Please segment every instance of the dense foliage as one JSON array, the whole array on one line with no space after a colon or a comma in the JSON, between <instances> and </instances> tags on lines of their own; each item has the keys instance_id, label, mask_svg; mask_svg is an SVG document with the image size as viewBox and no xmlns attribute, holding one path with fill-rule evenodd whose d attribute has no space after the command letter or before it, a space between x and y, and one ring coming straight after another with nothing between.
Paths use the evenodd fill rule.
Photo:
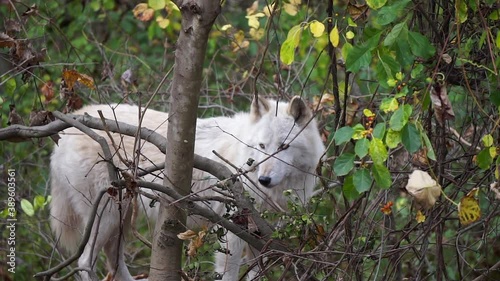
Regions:
<instances>
[{"instance_id":1,"label":"dense foliage","mask_svg":"<svg viewBox=\"0 0 500 281\"><path fill-rule=\"evenodd\" d=\"M402 0L334 1L234 1L226 2L209 40L199 117L229 115L248 108L253 93L286 100L295 95L302 95L318 113L322 135L328 148L325 159L318 170L321 174L317 194L307 207L290 198L290 214L263 213L266 219L283 222L273 238L286 240L291 253L267 253L265 257L276 258L260 264L268 279L290 278L288 269L298 262L308 269L308 274L322 280L400 280L407 277L416 280L469 280L482 275L488 280L500 280L499 206L500 142L500 53L499 2L492 0L418 1ZM118 0L40 1L0 2L0 83L1 127L18 123L20 116L26 125L32 111L69 111L89 103L131 102L144 104L152 99L155 108L168 110L168 95L175 50L181 12L168 0L151 0L142 4ZM5 280L32 280L32 275L57 263L68 256L55 248L56 238L51 235L47 220L48 166L52 139L18 142L0 141L1 199L7 198L8 169L16 169L17 235L17 265L15 278L0 269ZM216 229L203 236L204 244L196 255L185 259L186 275L207 280L211 269L211 254L219 247ZM148 271L148 250L141 242L131 242L128 246L131 271L143 273ZM425 171L424 179L406 184L413 170ZM1 203L2 219L8 216L7 201ZM0 246L8 248L3 237Z\"/></svg>"}]
</instances>

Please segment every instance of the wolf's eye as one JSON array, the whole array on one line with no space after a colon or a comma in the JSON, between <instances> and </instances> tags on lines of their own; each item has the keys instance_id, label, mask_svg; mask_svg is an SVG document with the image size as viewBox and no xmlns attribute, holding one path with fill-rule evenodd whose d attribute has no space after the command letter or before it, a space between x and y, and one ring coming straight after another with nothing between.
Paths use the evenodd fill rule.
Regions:
<instances>
[{"instance_id":1,"label":"wolf's eye","mask_svg":"<svg viewBox=\"0 0 500 281\"><path fill-rule=\"evenodd\" d=\"M265 149L265 145L263 143L259 143L259 147L262 149Z\"/></svg>"}]
</instances>

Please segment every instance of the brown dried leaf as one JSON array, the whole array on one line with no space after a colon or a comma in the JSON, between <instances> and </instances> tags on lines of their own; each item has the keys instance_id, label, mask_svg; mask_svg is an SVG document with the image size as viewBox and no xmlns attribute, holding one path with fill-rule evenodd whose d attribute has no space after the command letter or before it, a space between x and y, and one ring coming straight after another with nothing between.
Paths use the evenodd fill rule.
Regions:
<instances>
[{"instance_id":1,"label":"brown dried leaf","mask_svg":"<svg viewBox=\"0 0 500 281\"><path fill-rule=\"evenodd\" d=\"M106 79L111 78L113 77L114 65L110 63L105 63L101 72L101 81L105 81Z\"/></svg>"},{"instance_id":2,"label":"brown dried leaf","mask_svg":"<svg viewBox=\"0 0 500 281\"><path fill-rule=\"evenodd\" d=\"M89 76L85 74L79 73L78 71L74 70L64 70L62 74L64 80L69 90L73 90L73 88L76 82L78 82L91 89L95 89L95 86L92 78Z\"/></svg>"},{"instance_id":3,"label":"brown dried leaf","mask_svg":"<svg viewBox=\"0 0 500 281\"><path fill-rule=\"evenodd\" d=\"M446 53L441 56L441 57L446 64L450 64L452 62L452 58L448 53L447 55Z\"/></svg>"},{"instance_id":4,"label":"brown dried leaf","mask_svg":"<svg viewBox=\"0 0 500 281\"><path fill-rule=\"evenodd\" d=\"M39 126L48 124L56 119L52 113L53 112L42 110L32 110L30 113L30 120L29 125L30 127L35 126Z\"/></svg>"},{"instance_id":5,"label":"brown dried leaf","mask_svg":"<svg viewBox=\"0 0 500 281\"><path fill-rule=\"evenodd\" d=\"M5 30L7 33L8 34L12 34L17 33L21 31L21 25L18 20L6 19L4 23L5 29Z\"/></svg>"},{"instance_id":6,"label":"brown dried leaf","mask_svg":"<svg viewBox=\"0 0 500 281\"><path fill-rule=\"evenodd\" d=\"M349 2L348 1L347 10L353 20L355 21L359 19L363 19L363 20L367 18L368 10L368 5L366 4L352 4Z\"/></svg>"},{"instance_id":7,"label":"brown dried leaf","mask_svg":"<svg viewBox=\"0 0 500 281\"><path fill-rule=\"evenodd\" d=\"M134 71L130 68L121 74L121 82L123 86L127 88L130 85L137 86L137 78Z\"/></svg>"},{"instance_id":8,"label":"brown dried leaf","mask_svg":"<svg viewBox=\"0 0 500 281\"><path fill-rule=\"evenodd\" d=\"M500 183L498 182L494 182L490 184L490 189L495 195L496 200L500 200Z\"/></svg>"},{"instance_id":9,"label":"brown dried leaf","mask_svg":"<svg viewBox=\"0 0 500 281\"><path fill-rule=\"evenodd\" d=\"M203 239L206 234L206 230L201 230L203 231L198 232L196 236L192 239L191 240L188 246L188 256L192 257L196 256L197 250L204 245L204 241Z\"/></svg>"},{"instance_id":10,"label":"brown dried leaf","mask_svg":"<svg viewBox=\"0 0 500 281\"><path fill-rule=\"evenodd\" d=\"M17 125L15 124L21 125L25 125L23 120L21 116L16 112L14 103L9 105L10 110L8 120L7 125Z\"/></svg>"},{"instance_id":11,"label":"brown dried leaf","mask_svg":"<svg viewBox=\"0 0 500 281\"><path fill-rule=\"evenodd\" d=\"M15 46L15 40L8 35L2 32L1 34L0 32L0 48L4 48L5 47L10 48Z\"/></svg>"},{"instance_id":12,"label":"brown dried leaf","mask_svg":"<svg viewBox=\"0 0 500 281\"><path fill-rule=\"evenodd\" d=\"M133 10L134 17L135 17L141 21L145 22L149 21L153 18L154 12L154 10L150 8L149 8L148 4L144 3L139 3L141 4L136 5L134 9Z\"/></svg>"},{"instance_id":13,"label":"brown dried leaf","mask_svg":"<svg viewBox=\"0 0 500 281\"><path fill-rule=\"evenodd\" d=\"M189 240L195 238L197 235L198 234L194 231L190 229L189 229L184 232L177 234L177 237L182 240Z\"/></svg>"},{"instance_id":14,"label":"brown dried leaf","mask_svg":"<svg viewBox=\"0 0 500 281\"><path fill-rule=\"evenodd\" d=\"M16 64L23 65L27 65L36 57L32 48L31 44L26 40L14 40L15 46L10 50L10 54L13 60Z\"/></svg>"},{"instance_id":15,"label":"brown dried leaf","mask_svg":"<svg viewBox=\"0 0 500 281\"><path fill-rule=\"evenodd\" d=\"M445 120L453 120L455 116L452 108L451 103L447 94L446 84L442 81L438 81L432 85L430 93L431 100L436 114L435 113L436 118L440 125L443 125Z\"/></svg>"},{"instance_id":16,"label":"brown dried leaf","mask_svg":"<svg viewBox=\"0 0 500 281\"><path fill-rule=\"evenodd\" d=\"M79 109L83 107L83 101L78 95L74 94L72 95L71 95L67 101L65 113L73 112L74 111Z\"/></svg>"},{"instance_id":17,"label":"brown dried leaf","mask_svg":"<svg viewBox=\"0 0 500 281\"><path fill-rule=\"evenodd\" d=\"M41 88L40 90L42 94L45 98L45 103L48 103L53 99L55 95L54 90L54 82L52 81L47 81L49 82L44 83Z\"/></svg>"},{"instance_id":18,"label":"brown dried leaf","mask_svg":"<svg viewBox=\"0 0 500 281\"><path fill-rule=\"evenodd\" d=\"M32 6L28 8L29 9L25 11L22 15L23 16L34 15L38 14L38 9L36 4L33 4Z\"/></svg>"},{"instance_id":19,"label":"brown dried leaf","mask_svg":"<svg viewBox=\"0 0 500 281\"><path fill-rule=\"evenodd\" d=\"M67 85L66 80L65 82L64 77L61 81L60 87L59 90L59 96L62 101L63 101L67 99L73 95L74 93L73 89L70 90Z\"/></svg>"}]
</instances>

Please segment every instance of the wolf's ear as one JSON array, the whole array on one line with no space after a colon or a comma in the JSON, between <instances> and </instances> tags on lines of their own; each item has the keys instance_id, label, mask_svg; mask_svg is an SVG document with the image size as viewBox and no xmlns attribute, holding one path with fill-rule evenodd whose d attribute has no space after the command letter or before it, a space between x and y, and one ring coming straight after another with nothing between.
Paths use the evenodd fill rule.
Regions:
<instances>
[{"instance_id":1,"label":"wolf's ear","mask_svg":"<svg viewBox=\"0 0 500 281\"><path fill-rule=\"evenodd\" d=\"M251 105L251 113L250 111L251 116L251 120L252 122L256 122L260 120L264 114L266 114L270 109L269 101L263 98L259 97L256 99L254 98Z\"/></svg>"},{"instance_id":2,"label":"wolf's ear","mask_svg":"<svg viewBox=\"0 0 500 281\"><path fill-rule=\"evenodd\" d=\"M288 114L292 116L297 124L300 125L305 125L312 117L312 113L300 96L294 96L290 102L289 104L288 111L287 109Z\"/></svg>"}]
</instances>

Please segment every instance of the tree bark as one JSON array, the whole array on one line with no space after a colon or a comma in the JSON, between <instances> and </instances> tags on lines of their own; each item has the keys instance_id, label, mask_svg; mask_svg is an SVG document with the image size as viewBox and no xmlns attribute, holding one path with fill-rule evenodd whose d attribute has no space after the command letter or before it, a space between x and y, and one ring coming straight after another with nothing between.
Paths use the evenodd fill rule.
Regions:
<instances>
[{"instance_id":1,"label":"tree bark","mask_svg":"<svg viewBox=\"0 0 500 281\"><path fill-rule=\"evenodd\" d=\"M175 2L182 14L182 29L179 35L175 57L174 77L170 101L170 109L167 136L167 146L164 185L171 187L181 195L189 194L191 185L197 110L202 78L202 72L209 32L221 8L219 0L180 0ZM184 231L186 223L186 213L176 206L169 203L170 199L166 197L160 203L160 210L153 238L153 245L149 280L158 281L181 280L181 262L183 241L177 238L177 234Z\"/></svg>"}]
</instances>

